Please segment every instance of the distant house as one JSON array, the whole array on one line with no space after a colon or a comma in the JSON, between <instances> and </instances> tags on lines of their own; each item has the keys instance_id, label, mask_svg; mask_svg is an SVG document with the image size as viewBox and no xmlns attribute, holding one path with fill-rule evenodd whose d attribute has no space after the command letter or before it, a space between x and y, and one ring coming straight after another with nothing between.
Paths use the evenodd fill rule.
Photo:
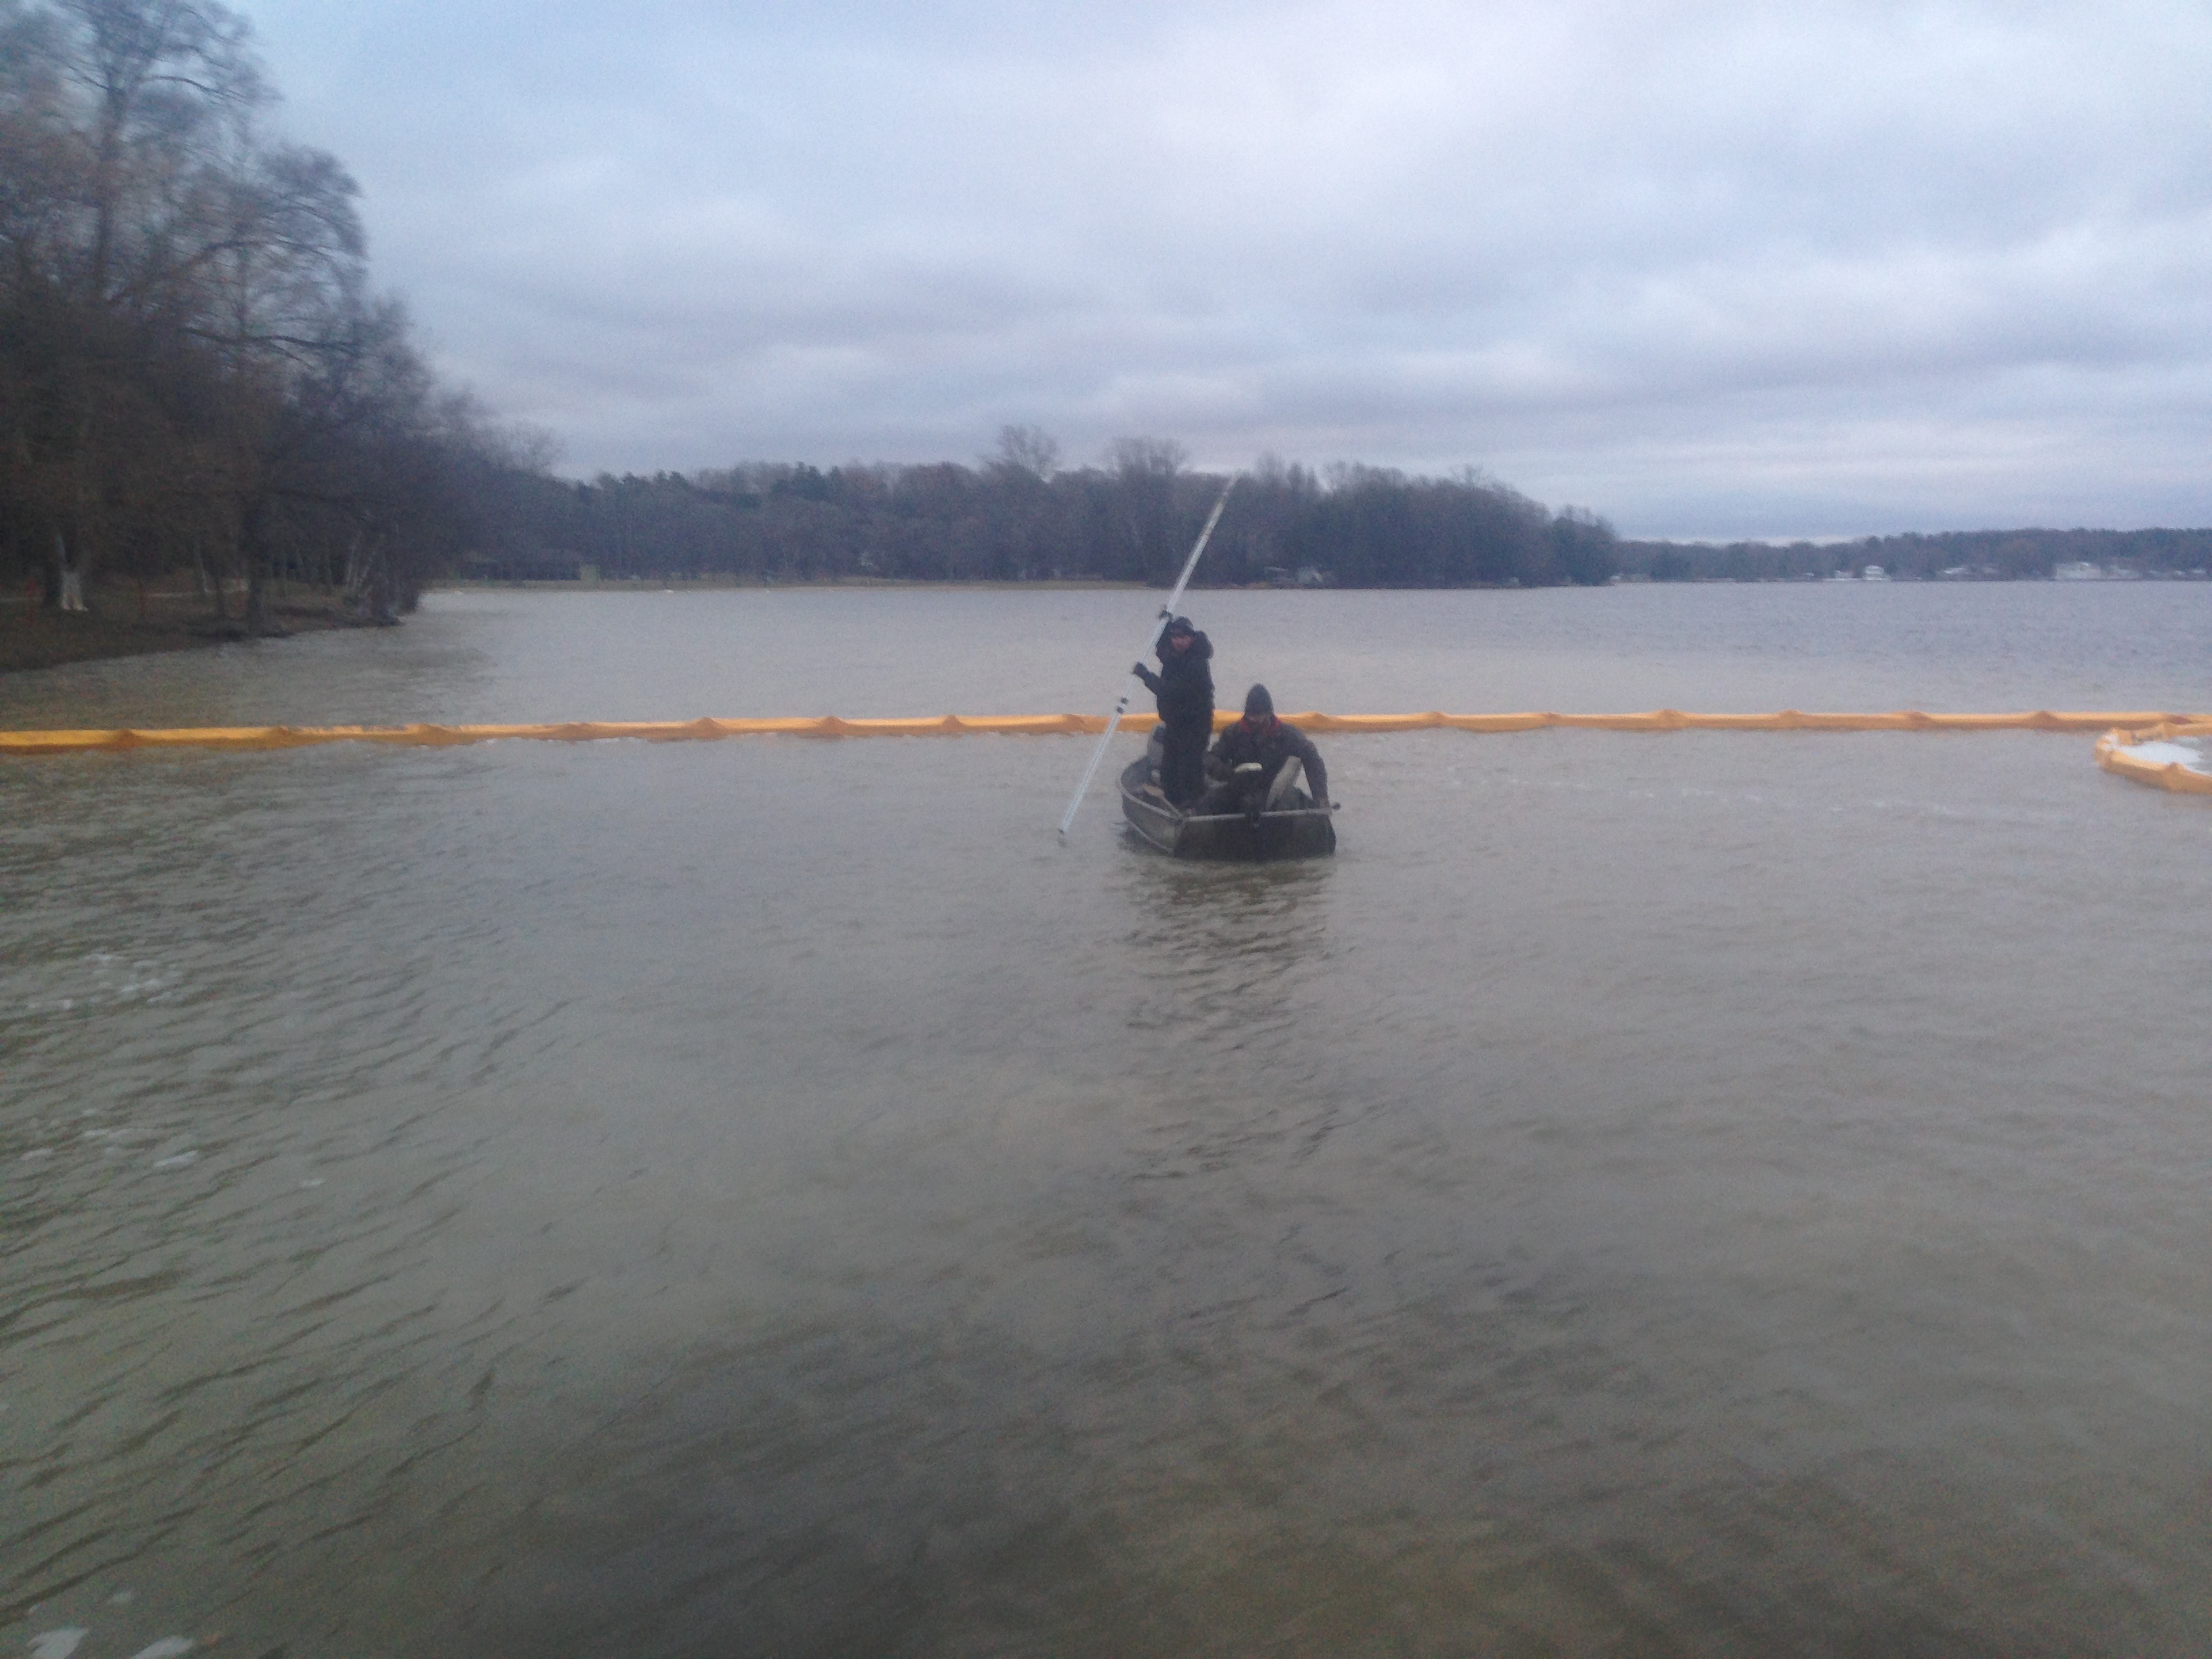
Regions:
<instances>
[{"instance_id":1,"label":"distant house","mask_svg":"<svg viewBox=\"0 0 2212 1659\"><path fill-rule=\"evenodd\" d=\"M2092 562L2080 561L2057 563L2052 571L2053 579L2059 580L2104 580L2107 574L2102 567Z\"/></svg>"}]
</instances>

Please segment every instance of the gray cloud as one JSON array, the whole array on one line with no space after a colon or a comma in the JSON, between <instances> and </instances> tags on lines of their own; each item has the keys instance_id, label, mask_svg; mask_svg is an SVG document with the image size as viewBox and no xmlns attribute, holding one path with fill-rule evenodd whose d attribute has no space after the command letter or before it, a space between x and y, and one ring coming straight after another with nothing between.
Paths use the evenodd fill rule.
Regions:
<instances>
[{"instance_id":1,"label":"gray cloud","mask_svg":"<svg viewBox=\"0 0 2212 1659\"><path fill-rule=\"evenodd\" d=\"M931 459L975 453L1006 421L1042 422L1079 459L1133 431L1180 438L1206 463L1352 458L1430 470L1476 463L1546 500L1589 503L1637 532L1825 532L2018 522L2212 522L2203 448L2212 405L2212 14L2169 4L1419 3L750 6L384 5L368 14L271 0L254 15L298 134L337 150L362 179L381 278L407 293L447 369L506 411L555 430L577 469L720 465L740 458Z\"/></svg>"}]
</instances>

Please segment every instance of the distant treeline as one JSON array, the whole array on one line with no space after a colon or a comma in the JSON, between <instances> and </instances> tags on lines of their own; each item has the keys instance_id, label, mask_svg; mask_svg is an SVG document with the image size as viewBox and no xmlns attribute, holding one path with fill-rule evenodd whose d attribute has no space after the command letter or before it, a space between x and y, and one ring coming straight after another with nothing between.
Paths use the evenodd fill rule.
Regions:
<instances>
[{"instance_id":1,"label":"distant treeline","mask_svg":"<svg viewBox=\"0 0 2212 1659\"><path fill-rule=\"evenodd\" d=\"M243 585L246 624L258 627L269 579L290 576L338 590L370 615L404 607L427 576L452 566L476 537L471 514L489 476L527 470L534 458L492 430L465 398L441 389L421 360L399 306L370 290L355 183L331 155L285 142L266 125L275 99L250 48L247 25L220 5L188 0L0 0L0 582L49 606L80 610L94 580L194 578L219 612L226 588Z\"/></svg>"},{"instance_id":2,"label":"distant treeline","mask_svg":"<svg viewBox=\"0 0 2212 1659\"><path fill-rule=\"evenodd\" d=\"M1622 573L1657 580L1724 580L1743 581L1818 578L1878 564L1890 577L1910 580L2014 580L2050 578L2059 566L2087 564L2142 574L2201 572L2212 564L2212 529L2118 531L2025 529L1893 535L1835 544L1741 542L1723 545L1631 540L1618 544Z\"/></svg>"},{"instance_id":3,"label":"distant treeline","mask_svg":"<svg viewBox=\"0 0 2212 1659\"><path fill-rule=\"evenodd\" d=\"M1170 580L1224 482L1162 439L1124 439L1096 464L1060 466L1057 445L1036 427L1004 428L995 453L970 464L744 465L696 472L561 480L544 447L502 430L428 373L398 303L372 291L353 181L331 155L287 143L267 125L273 102L241 19L210 0L0 0L0 596L75 609L100 578L193 580L218 611L240 586L251 626L273 580L336 589L369 615L405 607L426 580L449 573L517 580L647 578ZM1663 580L1798 578L1878 564L1905 578L2049 576L2056 565L2088 563L2148 574L2212 565L2212 531L1977 532L1887 537L1837 545L1624 544L1592 513L1547 507L1473 470L1438 478L1346 463L1320 470L1264 461L1237 486L1199 579L1397 587L1601 584L1620 574Z\"/></svg>"},{"instance_id":4,"label":"distant treeline","mask_svg":"<svg viewBox=\"0 0 2212 1659\"><path fill-rule=\"evenodd\" d=\"M477 516L486 532L465 568L487 578L550 580L720 576L797 580L868 576L913 580L1171 580L1226 480L1188 468L1180 445L1152 438L1121 441L1102 465L1060 469L1054 441L1034 428L1004 428L996 454L975 464L810 465L761 463L694 473L612 477L574 484L517 468L489 479ZM1207 552L1200 580L1210 582L1308 581L1360 587L1603 583L1615 573L1616 537L1601 519L1572 508L1556 513L1474 472L1439 479L1347 464L1324 471L1265 461L1237 485Z\"/></svg>"}]
</instances>

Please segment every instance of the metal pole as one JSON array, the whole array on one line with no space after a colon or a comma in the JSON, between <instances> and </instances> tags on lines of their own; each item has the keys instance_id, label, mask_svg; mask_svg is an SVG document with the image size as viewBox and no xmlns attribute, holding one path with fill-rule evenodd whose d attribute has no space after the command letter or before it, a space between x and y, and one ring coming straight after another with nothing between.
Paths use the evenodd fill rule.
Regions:
<instances>
[{"instance_id":1,"label":"metal pole","mask_svg":"<svg viewBox=\"0 0 2212 1659\"><path fill-rule=\"evenodd\" d=\"M1140 654L1148 654L1156 647L1166 623L1170 617L1223 512L1239 475L1232 474L1218 498L1164 605L1161 609ZM1059 824L1059 836L1064 840L1139 682L1133 673L1113 709L1075 792Z\"/></svg>"}]
</instances>

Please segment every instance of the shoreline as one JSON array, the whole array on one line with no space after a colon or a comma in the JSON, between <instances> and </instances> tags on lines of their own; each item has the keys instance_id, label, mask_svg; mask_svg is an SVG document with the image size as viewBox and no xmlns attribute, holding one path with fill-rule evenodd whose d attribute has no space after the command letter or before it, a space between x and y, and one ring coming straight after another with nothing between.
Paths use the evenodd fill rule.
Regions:
<instances>
[{"instance_id":1,"label":"shoreline","mask_svg":"<svg viewBox=\"0 0 2212 1659\"><path fill-rule=\"evenodd\" d=\"M85 612L0 611L0 674L30 672L80 663L155 654L258 640L274 642L301 634L377 626L343 609L334 596L291 594L267 604L268 624L259 635L249 635L241 618L215 618L205 597L198 594L148 594L143 607L136 592L102 587L89 597L96 608Z\"/></svg>"},{"instance_id":2,"label":"shoreline","mask_svg":"<svg viewBox=\"0 0 2212 1659\"><path fill-rule=\"evenodd\" d=\"M632 592L733 591L801 592L829 588L963 591L1144 591L1151 586L1144 582L1099 578L1065 578L1031 580L951 580L842 575L789 581L770 581L732 576L607 578L590 580L447 577L429 583L423 592L484 592L507 590L568 592Z\"/></svg>"},{"instance_id":3,"label":"shoreline","mask_svg":"<svg viewBox=\"0 0 2212 1659\"><path fill-rule=\"evenodd\" d=\"M101 586L90 596L95 609L78 613L22 609L23 601L0 596L0 676L31 672L84 662L124 659L255 640L276 641L300 634L390 625L368 621L343 608L335 594L292 592L268 602L269 624L259 635L249 635L241 618L216 619L210 611L208 597L194 592L148 592ZM516 592L581 593L647 593L733 591L803 592L831 589L973 592L1159 592L1146 583L1093 577L1024 580L958 580L848 575L786 583L728 577L605 579L592 580L445 578L429 584L425 593ZM1243 584L1218 587L1193 583L1192 592L1279 592L1544 591L1512 585L1443 590L1246 588ZM1681 583L1650 583L1632 578L1609 586L1805 586L1798 582L1698 579ZM1980 584L2034 579L1984 579Z\"/></svg>"}]
</instances>

